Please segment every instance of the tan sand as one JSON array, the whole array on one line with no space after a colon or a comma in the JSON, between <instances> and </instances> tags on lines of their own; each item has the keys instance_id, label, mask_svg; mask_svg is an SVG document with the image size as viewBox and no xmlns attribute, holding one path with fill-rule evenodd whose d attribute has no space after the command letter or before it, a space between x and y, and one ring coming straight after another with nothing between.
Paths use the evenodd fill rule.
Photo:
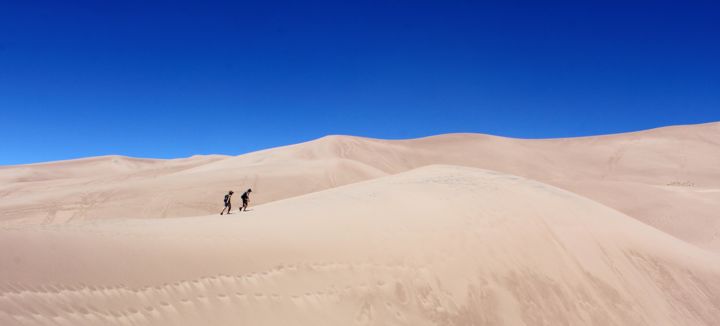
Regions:
<instances>
[{"instance_id":1,"label":"tan sand","mask_svg":"<svg viewBox=\"0 0 720 326\"><path fill-rule=\"evenodd\" d=\"M716 254L697 248L594 201L536 181L490 171L454 166L428 166L417 170L262 205L244 214L164 219L112 219L70 222L65 224L7 226L2 229L0 263L0 325L716 325L720 323L720 260Z\"/></svg>"},{"instance_id":2,"label":"tan sand","mask_svg":"<svg viewBox=\"0 0 720 326\"><path fill-rule=\"evenodd\" d=\"M223 194L230 188L238 192L249 187L254 189L253 203L259 204L401 172L431 164L448 164L489 169L534 179L586 196L683 240L720 253L720 147L720 122L698 125L668 127L640 132L605 136L546 140L521 140L474 134L454 134L402 141L391 141L343 136L332 136L301 144L277 148L235 157L219 156L198 156L186 159L164 160L135 159L115 156L20 166L0 167L0 223L13 224L61 223L66 221L105 218L149 218L205 215L221 211Z\"/></svg>"},{"instance_id":3,"label":"tan sand","mask_svg":"<svg viewBox=\"0 0 720 326\"><path fill-rule=\"evenodd\" d=\"M556 140L520 140L472 134L445 135L414 140L390 141L340 136L238 156L202 156L173 160L136 159L116 156L0 168L0 326L31 325L720 325L720 123L666 128L628 134ZM251 211L219 217L222 195L230 188L238 194L247 186L255 189Z\"/></svg>"}]
</instances>

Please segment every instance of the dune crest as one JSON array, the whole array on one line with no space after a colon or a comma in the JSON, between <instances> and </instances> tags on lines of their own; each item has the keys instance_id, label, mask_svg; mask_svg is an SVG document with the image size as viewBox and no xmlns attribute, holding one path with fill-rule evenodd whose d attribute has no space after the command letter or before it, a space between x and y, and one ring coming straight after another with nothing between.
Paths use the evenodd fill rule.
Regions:
<instances>
[{"instance_id":1,"label":"dune crest","mask_svg":"<svg viewBox=\"0 0 720 326\"><path fill-rule=\"evenodd\" d=\"M0 256L0 325L200 325L288 325L717 325L720 321L720 260L717 255L690 245L608 207L556 187L512 175L467 167L436 165L270 203L243 214L166 219L117 219L78 221L64 224L4 226L0 246L7 249Z\"/></svg>"},{"instance_id":2,"label":"dune crest","mask_svg":"<svg viewBox=\"0 0 720 326\"><path fill-rule=\"evenodd\" d=\"M0 167L0 223L11 224L63 223L69 221L109 218L159 218L203 215L218 212L222 207L222 196L229 189L254 188L254 204L266 203L352 183L390 175L433 164L447 164L482 168L530 178L577 193L611 207L678 238L709 250L720 252L720 220L716 214L720 209L720 122L698 125L676 126L623 134L563 139L525 140L474 134L449 134L418 139L393 141L345 136L330 136L300 144L275 148L234 157L220 156L202 156L173 160L158 160L106 157L6 167Z\"/></svg>"}]
</instances>

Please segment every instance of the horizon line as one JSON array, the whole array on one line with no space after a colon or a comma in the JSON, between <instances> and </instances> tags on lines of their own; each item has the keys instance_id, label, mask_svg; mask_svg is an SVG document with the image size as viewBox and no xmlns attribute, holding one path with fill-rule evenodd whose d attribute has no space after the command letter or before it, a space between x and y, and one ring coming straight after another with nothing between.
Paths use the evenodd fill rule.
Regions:
<instances>
[{"instance_id":1,"label":"horizon line","mask_svg":"<svg viewBox=\"0 0 720 326\"><path fill-rule=\"evenodd\" d=\"M720 121L705 122L688 124L667 125L638 130L600 134L576 136L547 138L530 138L503 136L476 132L451 132L411 138L380 138L342 134L328 134L323 136L300 142L269 147L251 151L235 155L231 154L214 153L202 154L195 154L188 156L163 158L151 157L141 157L119 154L110 154L91 156L83 156L47 161L13 164L0 164L0 168L5 168L23 166L38 165L105 158L119 158L139 160L144 160L163 161L187 159L199 156L207 157L216 156L235 157L268 150L307 143L314 142L324 138L335 137L362 138L370 140L391 141L402 141L417 140L449 135L470 135L485 136L508 139L523 140L552 140L577 139L599 137L607 137L627 134L651 132L656 130L680 127L687 127L720 124Z\"/></svg>"}]
</instances>

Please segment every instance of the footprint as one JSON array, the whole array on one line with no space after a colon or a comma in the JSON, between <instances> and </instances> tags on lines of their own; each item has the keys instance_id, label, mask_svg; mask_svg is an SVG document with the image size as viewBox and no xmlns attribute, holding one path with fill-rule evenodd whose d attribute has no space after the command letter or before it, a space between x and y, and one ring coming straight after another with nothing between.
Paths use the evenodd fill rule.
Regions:
<instances>
[{"instance_id":1,"label":"footprint","mask_svg":"<svg viewBox=\"0 0 720 326\"><path fill-rule=\"evenodd\" d=\"M395 290L395 295L399 301L399 302L403 304L407 304L408 299L405 287L400 283L396 283Z\"/></svg>"},{"instance_id":2,"label":"footprint","mask_svg":"<svg viewBox=\"0 0 720 326\"><path fill-rule=\"evenodd\" d=\"M373 308L369 301L365 301L361 307L361 308L355 320L357 324L371 324L371 323L373 319Z\"/></svg>"}]
</instances>

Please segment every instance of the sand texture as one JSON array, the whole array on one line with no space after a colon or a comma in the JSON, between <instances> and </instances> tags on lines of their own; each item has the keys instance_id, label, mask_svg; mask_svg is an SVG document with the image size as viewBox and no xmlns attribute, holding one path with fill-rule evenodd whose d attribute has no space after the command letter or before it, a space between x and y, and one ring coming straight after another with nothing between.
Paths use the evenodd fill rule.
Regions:
<instances>
[{"instance_id":1,"label":"sand texture","mask_svg":"<svg viewBox=\"0 0 720 326\"><path fill-rule=\"evenodd\" d=\"M339 136L237 156L201 156L172 160L140 159L112 156L0 168L0 325L605 325L720 325L720 123L662 128L635 133L567 139L525 140L474 134L455 134L395 141ZM250 186L254 189L251 211L219 216L224 192L235 189L234 206L238 206L240 191Z\"/></svg>"}]
</instances>

